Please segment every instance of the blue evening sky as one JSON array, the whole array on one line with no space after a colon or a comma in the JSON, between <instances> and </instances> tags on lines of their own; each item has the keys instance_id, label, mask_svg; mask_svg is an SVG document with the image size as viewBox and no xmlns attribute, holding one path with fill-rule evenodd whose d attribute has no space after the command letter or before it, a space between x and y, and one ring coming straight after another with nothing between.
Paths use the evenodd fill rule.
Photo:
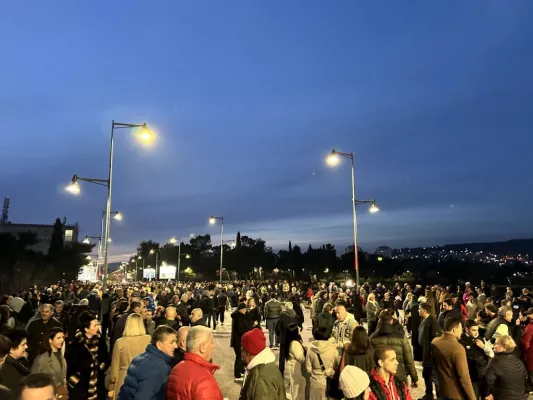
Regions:
<instances>
[{"instance_id":1,"label":"blue evening sky","mask_svg":"<svg viewBox=\"0 0 533 400\"><path fill-rule=\"evenodd\" d=\"M82 235L99 235L101 211L105 204L105 188L82 183L82 195L76 198L64 193L63 186L73 175L106 178L111 120L132 123L146 122L159 133L157 144L144 150L127 131L119 131L116 138L113 208L124 212L124 222L111 225L113 260L134 252L136 244L145 238L164 242L171 236L186 238L192 233L211 233L217 241L220 228L207 225L210 214L223 215L228 239L237 232L266 240L274 248L286 247L289 240L302 246L331 242L342 249L351 242L352 225L349 160L334 170L325 166L324 158L333 147L356 154L356 198L376 198L382 211L374 215L359 207L359 245L372 252L377 245L410 246L532 237L533 167L533 2L529 0L441 1L272 0L150 1L0 1L0 110L3 132L0 147L0 196L11 196L11 222L50 223L58 216L80 224Z\"/></svg>"}]
</instances>

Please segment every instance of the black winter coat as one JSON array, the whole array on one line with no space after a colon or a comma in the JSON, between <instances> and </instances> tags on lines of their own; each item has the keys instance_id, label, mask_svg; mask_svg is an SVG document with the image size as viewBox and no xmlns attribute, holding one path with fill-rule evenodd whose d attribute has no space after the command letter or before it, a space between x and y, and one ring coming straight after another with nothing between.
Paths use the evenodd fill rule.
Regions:
<instances>
[{"instance_id":1,"label":"black winter coat","mask_svg":"<svg viewBox=\"0 0 533 400\"><path fill-rule=\"evenodd\" d=\"M237 348L235 349L240 349L241 345L241 339L244 334L252 328L250 320L246 315L239 312L240 311L236 311L231 314L232 320L232 326L230 343L230 347Z\"/></svg>"},{"instance_id":2,"label":"black winter coat","mask_svg":"<svg viewBox=\"0 0 533 400\"><path fill-rule=\"evenodd\" d=\"M526 400L528 397L528 391L526 383L527 375L523 362L512 353L497 353L493 359L489 363L483 381L481 388L481 392L482 398L486 398L489 394L493 394L494 400Z\"/></svg>"},{"instance_id":3,"label":"black winter coat","mask_svg":"<svg viewBox=\"0 0 533 400\"><path fill-rule=\"evenodd\" d=\"M431 343L433 339L441 335L442 332L436 318L431 315L430 314L424 325L421 339L422 343L420 343L422 351L422 362L423 366L433 366L433 360L431 348ZM416 340L419 341L420 335L419 331Z\"/></svg>"},{"instance_id":4,"label":"black winter coat","mask_svg":"<svg viewBox=\"0 0 533 400\"><path fill-rule=\"evenodd\" d=\"M411 307L410 311L411 315L410 319L411 327L411 343L413 347L413 356L415 361L423 361L423 352L422 347L419 343L418 336L419 338L419 327L421 322L421 318L419 314L419 304L417 303Z\"/></svg>"},{"instance_id":5,"label":"black winter coat","mask_svg":"<svg viewBox=\"0 0 533 400\"><path fill-rule=\"evenodd\" d=\"M471 381L474 383L481 383L483 375L484 375L490 360L488 356L485 353L483 349L476 345L473 338L464 334L463 334L459 342L464 346L466 351L467 359ZM483 338L478 338L481 340Z\"/></svg>"},{"instance_id":6,"label":"black winter coat","mask_svg":"<svg viewBox=\"0 0 533 400\"><path fill-rule=\"evenodd\" d=\"M29 366L25 358L23 358L16 360L11 357L12 356L7 356L5 361L0 370L0 384L10 389L13 396L18 399L22 390L21 379L30 374Z\"/></svg>"},{"instance_id":7,"label":"black winter coat","mask_svg":"<svg viewBox=\"0 0 533 400\"><path fill-rule=\"evenodd\" d=\"M281 313L279 320L278 320L276 325L275 330L280 339L280 344L285 344L285 340L287 328L290 325L295 324L301 327L300 319L294 310L286 310Z\"/></svg>"}]
</instances>

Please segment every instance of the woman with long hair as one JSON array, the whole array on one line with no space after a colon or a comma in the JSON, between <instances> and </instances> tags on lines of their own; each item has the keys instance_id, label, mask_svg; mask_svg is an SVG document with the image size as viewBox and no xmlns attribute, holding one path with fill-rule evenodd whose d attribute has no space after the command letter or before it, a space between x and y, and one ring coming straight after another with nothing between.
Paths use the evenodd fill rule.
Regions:
<instances>
[{"instance_id":1,"label":"woman with long hair","mask_svg":"<svg viewBox=\"0 0 533 400\"><path fill-rule=\"evenodd\" d=\"M284 348L285 353L287 370L289 375L290 391L292 400L305 400L309 399L309 393L310 387L309 383L310 375L307 371L305 361L307 351L303 344L303 341L299 332L299 328L295 325L291 325L287 330L285 339L287 344Z\"/></svg>"},{"instance_id":2,"label":"woman with long hair","mask_svg":"<svg viewBox=\"0 0 533 400\"><path fill-rule=\"evenodd\" d=\"M133 358L145 351L150 341L150 336L146 334L143 318L139 314L133 313L127 317L124 332L122 338L118 339L115 343L113 350L112 358L109 376L109 388L108 397L114 400L116 400L124 381L129 366Z\"/></svg>"},{"instance_id":3,"label":"woman with long hair","mask_svg":"<svg viewBox=\"0 0 533 400\"><path fill-rule=\"evenodd\" d=\"M261 318L259 310L256 305L255 299L251 296L247 301L247 312L246 316L251 322L253 326L259 326Z\"/></svg>"},{"instance_id":4,"label":"woman with long hair","mask_svg":"<svg viewBox=\"0 0 533 400\"><path fill-rule=\"evenodd\" d=\"M68 394L66 379L67 368L66 361L62 353L62 351L65 339L65 334L62 328L56 327L49 330L48 334L44 339L44 346L46 347L47 351L39 356L34 360L31 372L34 373L45 373L51 376L59 399L64 395Z\"/></svg>"},{"instance_id":5,"label":"woman with long hair","mask_svg":"<svg viewBox=\"0 0 533 400\"><path fill-rule=\"evenodd\" d=\"M375 365L373 357L374 352L368 335L364 327L359 326L354 329L350 343L345 345L340 366L340 371L342 371L346 365L352 365L357 367L368 373L369 373Z\"/></svg>"}]
</instances>

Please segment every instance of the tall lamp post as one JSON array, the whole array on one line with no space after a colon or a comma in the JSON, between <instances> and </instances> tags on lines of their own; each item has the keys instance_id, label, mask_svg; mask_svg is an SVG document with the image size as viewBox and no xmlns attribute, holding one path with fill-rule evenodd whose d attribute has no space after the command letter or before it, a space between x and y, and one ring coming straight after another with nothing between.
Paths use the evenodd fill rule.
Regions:
<instances>
[{"instance_id":1,"label":"tall lamp post","mask_svg":"<svg viewBox=\"0 0 533 400\"><path fill-rule=\"evenodd\" d=\"M358 291L360 286L358 255L357 236L357 223L356 204L371 204L368 212L374 213L380 210L376 205L375 200L356 200L355 193L355 171L354 152L348 153L340 152L333 149L327 159L327 164L333 167L339 165L341 157L347 158L351 160L351 178L352 200L353 222L354 257L354 266L356 273L356 286Z\"/></svg>"},{"instance_id":2,"label":"tall lamp post","mask_svg":"<svg viewBox=\"0 0 533 400\"><path fill-rule=\"evenodd\" d=\"M108 265L108 243L107 238L109 237L110 229L111 207L111 201L113 177L114 134L115 129L124 129L141 128L137 136L139 140L145 144L148 144L152 142L154 138L154 134L148 129L146 123L140 124L135 124L120 123L112 121L109 160L108 179L93 179L81 178L75 175L70 186L67 188L71 193L78 194L80 190L78 181L80 180L102 185L107 187L107 197L105 217L104 262L103 287L103 291L105 291L107 287Z\"/></svg>"},{"instance_id":3,"label":"tall lamp post","mask_svg":"<svg viewBox=\"0 0 533 400\"><path fill-rule=\"evenodd\" d=\"M215 224L217 220L221 221L221 242L220 268L220 282L222 282L223 272L223 255L224 235L224 218L219 216L211 216L209 220L209 223L213 225L214 224Z\"/></svg>"},{"instance_id":4,"label":"tall lamp post","mask_svg":"<svg viewBox=\"0 0 533 400\"><path fill-rule=\"evenodd\" d=\"M170 244L175 245L177 241L178 245L178 251L177 270L177 280L179 283L180 279L180 274L181 258L182 254L181 253L181 242L182 242L180 238L172 237L171 237L169 241ZM191 256L188 254L184 254L184 257L188 259Z\"/></svg>"},{"instance_id":5,"label":"tall lamp post","mask_svg":"<svg viewBox=\"0 0 533 400\"><path fill-rule=\"evenodd\" d=\"M98 248L97 263L98 272L98 276L100 276L100 265L102 265L103 244L104 236L105 232L104 231L105 224L104 223L105 214L105 210L102 210L101 227L101 232L99 244ZM122 214L118 211L112 211L111 214L115 220L120 221L122 220Z\"/></svg>"}]
</instances>

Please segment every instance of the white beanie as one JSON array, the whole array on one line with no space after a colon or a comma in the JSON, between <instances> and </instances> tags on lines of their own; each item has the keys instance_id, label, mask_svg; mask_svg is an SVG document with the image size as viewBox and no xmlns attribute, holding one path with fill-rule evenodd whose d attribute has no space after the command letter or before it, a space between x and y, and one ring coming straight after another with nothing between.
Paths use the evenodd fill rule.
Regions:
<instances>
[{"instance_id":1,"label":"white beanie","mask_svg":"<svg viewBox=\"0 0 533 400\"><path fill-rule=\"evenodd\" d=\"M339 383L339 387L342 391L345 398L350 399L356 398L358 396L366 390L370 383L369 377L367 373L361 369L355 366L348 365L344 368L340 374Z\"/></svg>"}]
</instances>

